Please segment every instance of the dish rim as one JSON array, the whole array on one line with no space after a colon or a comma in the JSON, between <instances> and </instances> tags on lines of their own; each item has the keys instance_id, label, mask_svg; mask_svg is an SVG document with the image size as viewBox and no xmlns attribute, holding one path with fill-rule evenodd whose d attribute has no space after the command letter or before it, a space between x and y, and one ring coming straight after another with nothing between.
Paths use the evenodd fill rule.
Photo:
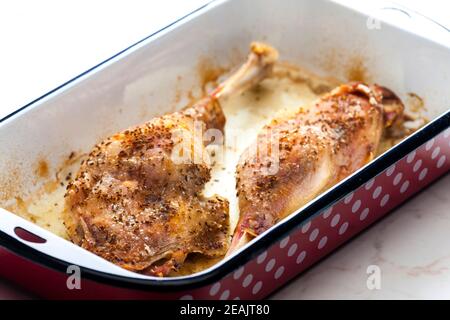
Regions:
<instances>
[{"instance_id":1,"label":"dish rim","mask_svg":"<svg viewBox=\"0 0 450 320\"><path fill-rule=\"evenodd\" d=\"M287 218L280 222L252 241L234 255L219 262L204 271L187 276L171 278L156 278L142 279L112 274L80 266L83 276L87 279L106 284L127 288L149 291L156 289L160 291L180 291L205 286L221 279L228 274L256 257L260 253L291 232L370 180L423 144L445 130L450 126L450 109L443 114L415 132L357 171L294 212ZM7 120L42 101L52 95L61 91L81 78L92 73L112 60L121 56L145 42L154 38L173 26L179 27L193 15L212 5L219 5L231 0L212 0L155 32L136 42L105 60L101 62L0 119L0 126ZM65 273L70 263L39 251L0 231L0 246L31 261L60 272ZM352 10L352 9L338 2L334 3ZM396 26L392 26L406 32L409 32ZM364 13L354 10L359 13L364 15Z\"/></svg>"}]
</instances>

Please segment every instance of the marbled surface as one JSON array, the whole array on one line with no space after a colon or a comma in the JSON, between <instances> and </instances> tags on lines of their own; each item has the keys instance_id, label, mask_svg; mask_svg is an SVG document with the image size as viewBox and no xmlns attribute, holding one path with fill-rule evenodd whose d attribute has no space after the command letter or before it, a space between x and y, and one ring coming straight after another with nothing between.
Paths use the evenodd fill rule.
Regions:
<instances>
[{"instance_id":1,"label":"marbled surface","mask_svg":"<svg viewBox=\"0 0 450 320\"><path fill-rule=\"evenodd\" d=\"M270 297L274 299L450 299L450 175L447 175L419 194L366 231ZM366 283L368 278L367 269L371 265L379 266L381 273L381 289L369 290Z\"/></svg>"},{"instance_id":2,"label":"marbled surface","mask_svg":"<svg viewBox=\"0 0 450 320\"><path fill-rule=\"evenodd\" d=\"M353 240L300 276L269 298L275 299L450 299L450 175L446 175L438 181ZM0 282L0 299L34 298L30 294L1 279ZM368 278L367 269L371 265L379 266L381 273L381 289L369 290L366 283Z\"/></svg>"}]
</instances>

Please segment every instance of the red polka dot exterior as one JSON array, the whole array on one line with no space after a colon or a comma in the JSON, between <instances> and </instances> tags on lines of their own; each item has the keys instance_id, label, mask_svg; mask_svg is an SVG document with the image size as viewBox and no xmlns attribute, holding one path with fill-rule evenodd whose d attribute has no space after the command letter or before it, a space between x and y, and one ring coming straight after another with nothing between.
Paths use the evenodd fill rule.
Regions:
<instances>
[{"instance_id":1,"label":"red polka dot exterior","mask_svg":"<svg viewBox=\"0 0 450 320\"><path fill-rule=\"evenodd\" d=\"M116 298L135 299L220 299L225 300L260 299L265 297L330 253L369 226L436 179L450 170L450 127L380 173L345 195L332 206L319 212L258 254L251 260L243 265L239 266L221 279L211 284L180 290L161 290L146 287L139 289L124 287L111 283L82 278L81 290L68 290L66 284L68 274L53 270L41 264L30 262L30 260L0 246L0 258L9 263L0 265L0 276L10 279L24 287L29 288L41 296L62 299L112 299Z\"/></svg>"},{"instance_id":2,"label":"red polka dot exterior","mask_svg":"<svg viewBox=\"0 0 450 320\"><path fill-rule=\"evenodd\" d=\"M181 294L180 299L259 299L263 298L306 269L379 219L437 178L450 170L450 127L375 177L344 197L331 207L318 214L291 233L259 255L253 260L240 267L220 281L210 286L192 291L189 295Z\"/></svg>"}]
</instances>

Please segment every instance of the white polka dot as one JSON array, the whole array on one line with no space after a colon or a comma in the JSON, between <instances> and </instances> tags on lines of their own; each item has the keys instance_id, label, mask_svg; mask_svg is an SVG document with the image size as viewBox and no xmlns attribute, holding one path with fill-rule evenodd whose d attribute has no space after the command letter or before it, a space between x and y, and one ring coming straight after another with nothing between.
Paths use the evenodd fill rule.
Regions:
<instances>
[{"instance_id":1,"label":"white polka dot","mask_svg":"<svg viewBox=\"0 0 450 320\"><path fill-rule=\"evenodd\" d=\"M275 279L279 279L283 274L285 269L284 266L280 266L276 271L274 277Z\"/></svg>"},{"instance_id":2,"label":"white polka dot","mask_svg":"<svg viewBox=\"0 0 450 320\"><path fill-rule=\"evenodd\" d=\"M407 163L412 163L416 155L416 151L411 152L407 157L406 160Z\"/></svg>"},{"instance_id":3,"label":"white polka dot","mask_svg":"<svg viewBox=\"0 0 450 320\"><path fill-rule=\"evenodd\" d=\"M309 239L311 242L315 241L315 240L317 237L319 233L319 231L316 227L316 229L314 229L311 233L309 237Z\"/></svg>"},{"instance_id":4,"label":"white polka dot","mask_svg":"<svg viewBox=\"0 0 450 320\"><path fill-rule=\"evenodd\" d=\"M396 167L395 164L393 165L386 170L386 174L387 176L391 176L394 172Z\"/></svg>"},{"instance_id":5,"label":"white polka dot","mask_svg":"<svg viewBox=\"0 0 450 320\"><path fill-rule=\"evenodd\" d=\"M275 266L276 260L272 258L266 265L265 270L266 272L270 272L273 268Z\"/></svg>"},{"instance_id":6,"label":"white polka dot","mask_svg":"<svg viewBox=\"0 0 450 320\"><path fill-rule=\"evenodd\" d=\"M228 290L226 290L221 294L220 299L221 300L226 300L228 299L230 295L230 291Z\"/></svg>"},{"instance_id":7,"label":"white polka dot","mask_svg":"<svg viewBox=\"0 0 450 320\"><path fill-rule=\"evenodd\" d=\"M360 209L361 205L361 200L357 200L357 202L356 200L352 207L352 212L355 213Z\"/></svg>"},{"instance_id":8,"label":"white polka dot","mask_svg":"<svg viewBox=\"0 0 450 320\"><path fill-rule=\"evenodd\" d=\"M211 288L209 292L210 296L213 296L217 294L220 289L221 285L218 281L217 283L214 284Z\"/></svg>"},{"instance_id":9,"label":"white polka dot","mask_svg":"<svg viewBox=\"0 0 450 320\"><path fill-rule=\"evenodd\" d=\"M335 227L339 222L340 218L340 214L336 214L332 219L330 225L331 227Z\"/></svg>"},{"instance_id":10,"label":"white polka dot","mask_svg":"<svg viewBox=\"0 0 450 320\"><path fill-rule=\"evenodd\" d=\"M420 159L414 164L413 171L413 172L417 172L420 168L422 164L422 159Z\"/></svg>"},{"instance_id":11,"label":"white polka dot","mask_svg":"<svg viewBox=\"0 0 450 320\"><path fill-rule=\"evenodd\" d=\"M439 155L440 151L440 147L438 145L433 151L431 157L433 159L434 159Z\"/></svg>"},{"instance_id":12,"label":"white polka dot","mask_svg":"<svg viewBox=\"0 0 450 320\"><path fill-rule=\"evenodd\" d=\"M391 195L387 194L385 195L384 195L380 202L380 206L383 207L386 205L390 198L390 196Z\"/></svg>"},{"instance_id":13,"label":"white polka dot","mask_svg":"<svg viewBox=\"0 0 450 320\"><path fill-rule=\"evenodd\" d=\"M333 210L333 207L330 207L330 208L326 210L323 214L323 218L326 219L330 216Z\"/></svg>"},{"instance_id":14,"label":"white polka dot","mask_svg":"<svg viewBox=\"0 0 450 320\"><path fill-rule=\"evenodd\" d=\"M373 195L373 199L377 199L381 193L382 192L382 188L383 187L379 186L374 190Z\"/></svg>"},{"instance_id":15,"label":"white polka dot","mask_svg":"<svg viewBox=\"0 0 450 320\"><path fill-rule=\"evenodd\" d=\"M296 263L299 264L303 262L305 258L307 253L305 252L307 251L302 251L298 256L296 260Z\"/></svg>"},{"instance_id":16,"label":"white polka dot","mask_svg":"<svg viewBox=\"0 0 450 320\"><path fill-rule=\"evenodd\" d=\"M429 151L432 147L434 143L434 139L433 139L429 141L428 141L425 147L426 151Z\"/></svg>"},{"instance_id":17,"label":"white polka dot","mask_svg":"<svg viewBox=\"0 0 450 320\"><path fill-rule=\"evenodd\" d=\"M449 128L445 130L444 134L444 138L448 138L450 135L450 128Z\"/></svg>"},{"instance_id":18,"label":"white polka dot","mask_svg":"<svg viewBox=\"0 0 450 320\"><path fill-rule=\"evenodd\" d=\"M409 187L410 183L407 179L402 185L400 189L400 193L402 193L406 192Z\"/></svg>"},{"instance_id":19,"label":"white polka dot","mask_svg":"<svg viewBox=\"0 0 450 320\"><path fill-rule=\"evenodd\" d=\"M400 172L401 173L398 173L395 177L393 181L393 185L396 186L399 184L403 176L404 175Z\"/></svg>"},{"instance_id":20,"label":"white polka dot","mask_svg":"<svg viewBox=\"0 0 450 320\"><path fill-rule=\"evenodd\" d=\"M339 235L340 235L344 234L347 230L349 225L348 222L346 222L342 224L339 230Z\"/></svg>"},{"instance_id":21,"label":"white polka dot","mask_svg":"<svg viewBox=\"0 0 450 320\"><path fill-rule=\"evenodd\" d=\"M421 180L425 179L426 176L428 172L428 170L429 169L425 168L420 172L419 177L419 181L423 181Z\"/></svg>"},{"instance_id":22,"label":"white polka dot","mask_svg":"<svg viewBox=\"0 0 450 320\"><path fill-rule=\"evenodd\" d=\"M446 161L446 156L444 155L442 156L441 156L437 163L437 167L438 169L442 167Z\"/></svg>"},{"instance_id":23,"label":"white polka dot","mask_svg":"<svg viewBox=\"0 0 450 320\"><path fill-rule=\"evenodd\" d=\"M258 281L254 286L252 290L252 294L255 295L261 290L263 284L262 281Z\"/></svg>"},{"instance_id":24,"label":"white polka dot","mask_svg":"<svg viewBox=\"0 0 450 320\"><path fill-rule=\"evenodd\" d=\"M365 188L366 190L370 190L372 187L375 181L376 180L372 179L370 181L365 184Z\"/></svg>"},{"instance_id":25,"label":"white polka dot","mask_svg":"<svg viewBox=\"0 0 450 320\"><path fill-rule=\"evenodd\" d=\"M250 274L246 276L242 284L243 287L245 288L249 286L253 279L253 275L251 274Z\"/></svg>"},{"instance_id":26,"label":"white polka dot","mask_svg":"<svg viewBox=\"0 0 450 320\"><path fill-rule=\"evenodd\" d=\"M288 235L287 237L283 239L280 243L280 248L282 249L286 247L289 242L290 238Z\"/></svg>"},{"instance_id":27,"label":"white polka dot","mask_svg":"<svg viewBox=\"0 0 450 320\"><path fill-rule=\"evenodd\" d=\"M328 239L327 236L324 236L324 238L323 236L319 242L318 247L319 250L323 248L323 246L324 248L326 244Z\"/></svg>"},{"instance_id":28,"label":"white polka dot","mask_svg":"<svg viewBox=\"0 0 450 320\"><path fill-rule=\"evenodd\" d=\"M267 255L267 251L264 251L264 252L260 254L257 258L257 264L261 264L266 259Z\"/></svg>"},{"instance_id":29,"label":"white polka dot","mask_svg":"<svg viewBox=\"0 0 450 320\"><path fill-rule=\"evenodd\" d=\"M345 204L349 204L350 203L352 199L354 194L352 193L351 193L344 198L344 202Z\"/></svg>"},{"instance_id":30,"label":"white polka dot","mask_svg":"<svg viewBox=\"0 0 450 320\"><path fill-rule=\"evenodd\" d=\"M181 297L180 300L193 300L193 296L191 295L185 295Z\"/></svg>"},{"instance_id":31,"label":"white polka dot","mask_svg":"<svg viewBox=\"0 0 450 320\"><path fill-rule=\"evenodd\" d=\"M295 243L291 245L288 251L288 256L290 257L294 255L298 247L299 246Z\"/></svg>"},{"instance_id":32,"label":"white polka dot","mask_svg":"<svg viewBox=\"0 0 450 320\"><path fill-rule=\"evenodd\" d=\"M233 277L235 280L239 279L242 275L244 271L244 266L239 267L235 272L234 271Z\"/></svg>"},{"instance_id":33,"label":"white polka dot","mask_svg":"<svg viewBox=\"0 0 450 320\"><path fill-rule=\"evenodd\" d=\"M236 297L232 300L241 300L240 297L237 296L238 297Z\"/></svg>"},{"instance_id":34,"label":"white polka dot","mask_svg":"<svg viewBox=\"0 0 450 320\"><path fill-rule=\"evenodd\" d=\"M370 208L366 208L361 212L360 217L360 221L362 221L366 219L368 215L370 210L368 209Z\"/></svg>"},{"instance_id":35,"label":"white polka dot","mask_svg":"<svg viewBox=\"0 0 450 320\"><path fill-rule=\"evenodd\" d=\"M301 230L301 231L303 234L307 233L311 225L311 221L309 221L304 225L303 226Z\"/></svg>"}]
</instances>

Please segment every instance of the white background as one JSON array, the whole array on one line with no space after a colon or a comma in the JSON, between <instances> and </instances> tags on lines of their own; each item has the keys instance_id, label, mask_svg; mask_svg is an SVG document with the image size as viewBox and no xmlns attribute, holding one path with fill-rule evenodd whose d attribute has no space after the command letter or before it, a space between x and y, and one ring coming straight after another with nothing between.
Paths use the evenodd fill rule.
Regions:
<instances>
[{"instance_id":1,"label":"white background","mask_svg":"<svg viewBox=\"0 0 450 320\"><path fill-rule=\"evenodd\" d=\"M27 1L23 0L0 1L0 118L20 107L146 36L163 27L169 23L208 2L208 0L166 0L162 1L114 0L105 1L67 0L62 1L52 0ZM450 28L450 2L439 0L396 0L401 4L429 16ZM28 296L8 284L0 280L0 298ZM278 297L305 297L295 282L278 293ZM370 1L343 0L347 2L356 2L359 6ZM449 186L448 177L444 181L444 185ZM401 216L401 209L395 214ZM316 282L315 289L320 289ZM318 294L317 297L325 297Z\"/></svg>"},{"instance_id":2,"label":"white background","mask_svg":"<svg viewBox=\"0 0 450 320\"><path fill-rule=\"evenodd\" d=\"M38 0L5 0L0 2L0 118L93 66L130 45L207 2L210 0L161 0L157 1L145 0L90 0ZM397 0L397 2L421 12L450 27L450 8L447 1L439 0ZM358 1L352 0L344 0L359 5L373 0Z\"/></svg>"}]
</instances>

